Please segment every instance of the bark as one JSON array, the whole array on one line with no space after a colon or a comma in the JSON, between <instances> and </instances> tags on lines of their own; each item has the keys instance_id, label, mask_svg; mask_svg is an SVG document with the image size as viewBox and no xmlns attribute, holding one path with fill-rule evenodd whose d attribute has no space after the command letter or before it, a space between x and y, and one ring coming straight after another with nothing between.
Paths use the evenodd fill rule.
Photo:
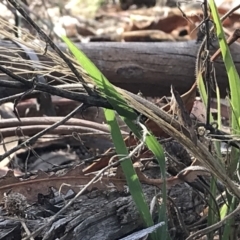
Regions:
<instances>
[{"instance_id":1,"label":"bark","mask_svg":"<svg viewBox=\"0 0 240 240\"><path fill-rule=\"evenodd\" d=\"M44 239L77 240L84 240L88 239L95 240L116 240L125 237L132 233L144 228L141 218L129 193L119 192L113 189L104 191L96 190L83 195L63 214L56 219L52 225L48 224L44 230L38 236L40 240L43 236ZM192 200L193 191L184 184L175 187L171 194L171 198L176 198L175 203L180 210L182 216L189 225L197 220L200 217L194 208L194 204ZM30 232L33 232L46 223L49 218L59 206L55 207L55 205L49 203L40 207L36 204L28 210L26 224ZM16 216L15 218L2 220L0 224L0 239L24 239L20 237L24 232L19 220ZM183 240L187 237L175 217L171 215L172 220L176 221L174 227L169 220L169 227L173 236L180 236L176 239ZM147 204L149 205L153 198L159 190L149 185L143 185L143 189ZM153 213L153 219L157 221L157 206ZM174 209L169 202L169 207L174 214ZM183 208L192 210L182 212ZM60 202L60 206L65 205ZM198 204L201 203L197 200Z\"/></svg>"},{"instance_id":2,"label":"bark","mask_svg":"<svg viewBox=\"0 0 240 240\"><path fill-rule=\"evenodd\" d=\"M196 57L199 45L192 41L187 42L149 43L101 43L76 44L97 66L110 81L117 86L138 94L140 90L145 96L160 97L170 94L170 87L172 83L175 86L176 90L182 93L186 92L191 86L195 80L195 65ZM221 91L221 96L225 96L228 85L228 81L224 65L220 58L215 64L217 80ZM233 44L231 50L237 70L240 72L240 44ZM18 92L18 90L0 89L0 95L3 96ZM1 46L10 47L16 47L12 42L0 42ZM62 44L60 46L61 50L66 50L66 46ZM0 48L0 61L2 58L3 50ZM6 76L2 75L0 77L1 80L6 79ZM40 60L46 58L43 56L39 56Z\"/></svg>"}]
</instances>

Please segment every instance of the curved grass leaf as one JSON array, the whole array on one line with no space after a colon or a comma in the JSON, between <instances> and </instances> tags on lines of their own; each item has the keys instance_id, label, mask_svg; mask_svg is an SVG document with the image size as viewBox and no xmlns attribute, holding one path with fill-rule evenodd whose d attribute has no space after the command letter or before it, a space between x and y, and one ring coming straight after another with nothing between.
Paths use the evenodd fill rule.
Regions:
<instances>
[{"instance_id":1,"label":"curved grass leaf","mask_svg":"<svg viewBox=\"0 0 240 240\"><path fill-rule=\"evenodd\" d=\"M240 81L239 76L234 63L228 46L226 40L224 32L222 26L214 0L209 0L209 5L211 9L212 14L216 29L216 33L219 41L219 44L224 62L228 77L231 94L231 100L233 109L232 110L232 127L234 132L239 132L240 128L240 109L239 105L240 101Z\"/></svg>"},{"instance_id":2,"label":"curved grass leaf","mask_svg":"<svg viewBox=\"0 0 240 240\"><path fill-rule=\"evenodd\" d=\"M229 84L230 88L230 92L231 100L230 102L232 107L231 112L232 110L231 117L231 125L232 133L235 134L239 133L240 129L240 105L239 107L240 99L240 91L239 93L240 85L240 79L234 63L228 46L222 26L214 0L209 0L209 4L212 14L215 25L217 35L224 63L228 77ZM239 155L239 150L232 148L231 153L230 161L230 165L228 168L228 172L230 176L234 175L238 163ZM227 239L232 238L231 234L232 228L231 226L234 225L234 219L229 219L231 220L227 220L223 233L223 239ZM223 210L221 215L223 215L227 212L231 212L235 209L236 205L236 197L230 196L228 200L228 204L227 209Z\"/></svg>"},{"instance_id":3,"label":"curved grass leaf","mask_svg":"<svg viewBox=\"0 0 240 240\"><path fill-rule=\"evenodd\" d=\"M91 78L96 84L101 94L106 97L109 102L118 113L123 118L125 122L130 128L137 137L141 139L142 135L141 132L132 121L137 119L137 115L135 111L131 108L113 86L98 69L87 57L84 53L77 48L70 40L65 37L62 37L65 42L80 64L85 70ZM130 159L126 159L122 164L123 171L127 180L130 191L140 213L145 222L146 226L150 226L154 224L153 223L150 213L143 194L139 180L133 167ZM113 140L117 153L127 155L127 149L121 136L120 131L115 119L114 112L111 110L105 110L105 116L110 127ZM146 138L146 144L156 157L159 163L163 179L165 180L165 158L163 149L154 136L153 137L149 132ZM163 184L162 194L163 196L163 204L160 209L160 220L166 222L166 184ZM165 224L159 233L159 230L157 235L163 239L167 239L167 224ZM153 235L155 239L160 239Z\"/></svg>"},{"instance_id":4,"label":"curved grass leaf","mask_svg":"<svg viewBox=\"0 0 240 240\"><path fill-rule=\"evenodd\" d=\"M147 225L148 226L152 226L153 222L147 205L145 199L144 195L142 191L141 185L138 178L133 166L132 163L131 159L127 158L127 159L121 162L122 169L126 178L127 183L129 187L130 192L142 217ZM128 156L128 151L125 144L123 139L117 122L116 119L114 111L109 109L104 109L105 117L110 128L112 138L116 151L119 156Z\"/></svg>"}]
</instances>

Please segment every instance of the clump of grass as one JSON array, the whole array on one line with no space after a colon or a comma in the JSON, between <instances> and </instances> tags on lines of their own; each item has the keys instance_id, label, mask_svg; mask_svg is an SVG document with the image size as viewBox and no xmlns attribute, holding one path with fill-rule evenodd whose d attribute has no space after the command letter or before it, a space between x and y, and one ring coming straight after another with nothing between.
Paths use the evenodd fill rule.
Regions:
<instances>
[{"instance_id":1,"label":"clump of grass","mask_svg":"<svg viewBox=\"0 0 240 240\"><path fill-rule=\"evenodd\" d=\"M130 192L146 227L153 225L153 221L147 204L137 175L133 167L131 160L131 153L128 152L116 121L116 115L115 111L121 116L125 122L138 139L148 147L154 154L159 164L162 177L165 180L166 175L165 170L165 158L163 149L156 139L140 122L137 114L127 103L122 95L118 91L85 55L70 42L67 38L62 37L77 60L79 69L84 69L83 77L88 77L96 87L100 95L107 99L114 109L116 111L104 109L104 111L107 122L111 131L112 139L115 146L118 157L123 160L120 163L126 178ZM211 184L212 195L216 196L216 190L215 179L219 176L222 181L225 180L224 184L234 190L236 196L232 193L226 193L225 198L226 203L221 206L220 213L220 220L215 213L216 209L215 202L210 199L209 204L209 210L208 225L213 226L217 221L222 220L233 211L236 209L238 189L235 184L237 177L236 171L239 155L239 151L232 148L230 159L230 164L227 166L223 166L224 163L221 157L219 145L215 144L217 155L213 157L212 155L205 152L205 148L200 144L195 147L189 139L183 138L181 133L177 132L172 126L173 120L164 125L166 120L150 112L148 115L157 122L168 130L170 136L170 130L174 130L176 134L175 138L202 160L210 169L212 173L216 175ZM237 73L228 48L217 12L216 7L213 0L209 1L212 12L226 69L228 74L231 94L231 98L230 102L232 107L231 122L232 133L235 134L239 132L240 114L240 109L238 106L240 98L238 91L239 87L239 77ZM163 202L159 209L159 222L166 223L155 233L151 234L152 239L168 239L166 209L166 184L163 184L162 193ZM232 219L227 219L223 233L223 239L229 239L231 236ZM202 96L204 102L207 102L207 96L203 85L199 85ZM213 239L213 234L209 234L209 239ZM221 120L220 113L218 119L219 124ZM217 107L220 109L220 102ZM55 57L55 62L59 59ZM218 100L221 98L218 95Z\"/></svg>"},{"instance_id":2,"label":"clump of grass","mask_svg":"<svg viewBox=\"0 0 240 240\"><path fill-rule=\"evenodd\" d=\"M211 10L212 15L215 26L215 29L222 55L223 60L226 70L230 87L230 91L231 119L230 127L233 135L239 133L240 127L240 85L240 81L239 76L234 63L228 46L226 40L224 32L222 26L214 0L209 0L209 6ZM217 214L213 213L217 210L214 207L213 201L209 201L209 206L208 225L212 226L220 220L224 220L225 217L236 209L238 200L232 193L226 192L225 199L225 203L221 206L220 211L220 218L219 220ZM234 183L237 180L239 183L238 174L239 169L238 169L239 149L231 148L231 153L229 157L229 164L225 166L226 172L231 178ZM223 230L222 235L222 239L234 239L234 229L231 228L234 224L234 219L233 217L226 220ZM205 88L203 81L201 74L198 79L200 92L203 101L206 106L207 100L207 96ZM219 128L221 125L221 120L220 101L219 90L217 87L216 91L218 104L218 118L217 120ZM220 150L220 145L217 143L215 143L215 148L217 155L217 157L221 163L224 163L224 159L221 157ZM216 195L216 187L214 183L216 179L213 179L211 185L211 191L214 197ZM208 239L213 239L214 235L212 231L208 236ZM213 123L213 119L211 116L211 120Z\"/></svg>"},{"instance_id":3,"label":"clump of grass","mask_svg":"<svg viewBox=\"0 0 240 240\"><path fill-rule=\"evenodd\" d=\"M136 112L128 105L124 99L115 88L97 68L84 53L75 47L71 41L64 36L63 39L82 67L92 79L96 86L99 92L99 94L106 98L116 111L123 119L128 126L135 135L144 142L147 146L154 154L159 163L162 177L165 181L166 176L165 171L165 161L164 150L157 140L139 121ZM127 149L121 134L116 118L114 110L105 109L104 114L110 129L113 142L118 156L125 156L124 161L121 161L121 166L126 178L129 189L133 199L146 227L150 227L154 224L150 212L149 207L146 202L140 182L134 168ZM166 183L163 184L162 193L163 203L159 209L159 222L164 222L165 224L159 229L157 233L151 233L151 239L167 239L166 203Z\"/></svg>"}]
</instances>

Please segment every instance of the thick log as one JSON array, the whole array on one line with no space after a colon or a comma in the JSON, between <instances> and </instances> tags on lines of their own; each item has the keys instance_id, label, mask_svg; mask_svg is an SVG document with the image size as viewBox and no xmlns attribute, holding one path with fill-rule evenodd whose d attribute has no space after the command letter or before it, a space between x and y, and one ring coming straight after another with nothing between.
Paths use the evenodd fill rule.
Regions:
<instances>
[{"instance_id":1,"label":"thick log","mask_svg":"<svg viewBox=\"0 0 240 240\"><path fill-rule=\"evenodd\" d=\"M184 42L140 43L105 43L101 42L97 43L77 44L77 45L97 66L111 82L117 86L135 93L142 92L145 96L160 97L166 95L170 95L170 87L172 83L180 93L186 92L192 85L195 80L195 65L196 57L199 46L194 41ZM222 96L226 96L226 88L228 88L228 80L223 62L219 59L215 64L217 80L221 91ZM240 44L232 44L231 50L237 70L240 72ZM16 47L12 42L0 42L0 45L6 47ZM10 92L3 88L0 91L0 96L5 96ZM60 46L61 50L66 50L66 46L62 44ZM0 49L0 61L2 58L3 49ZM43 60L46 57L42 55L38 57ZM0 76L0 79L6 79L6 76Z\"/></svg>"},{"instance_id":2,"label":"thick log","mask_svg":"<svg viewBox=\"0 0 240 240\"><path fill-rule=\"evenodd\" d=\"M195 65L196 57L199 45L194 42L196 41L188 41L190 42L148 43L98 43L81 45L79 46L87 55L100 69L111 82L120 87L135 93L140 91L146 96L159 96L170 95L170 87L172 83L180 93L183 93L190 89L195 80ZM216 69L216 75L221 91L222 95L226 95L226 89L228 86L228 81L224 65L222 61L218 60L215 65ZM231 49L234 61L239 72L240 72L240 44L236 44L231 47Z\"/></svg>"}]
</instances>

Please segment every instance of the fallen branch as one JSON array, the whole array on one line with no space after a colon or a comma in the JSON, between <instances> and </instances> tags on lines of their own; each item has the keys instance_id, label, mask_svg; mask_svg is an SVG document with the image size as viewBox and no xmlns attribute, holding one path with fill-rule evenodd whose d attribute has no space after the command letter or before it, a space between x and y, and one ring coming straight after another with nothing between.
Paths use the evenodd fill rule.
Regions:
<instances>
[{"instance_id":1,"label":"fallen branch","mask_svg":"<svg viewBox=\"0 0 240 240\"><path fill-rule=\"evenodd\" d=\"M135 93L140 91L146 96L160 96L170 95L170 88L171 84L175 86L176 90L183 93L190 89L195 79L195 61L197 52L199 45L192 41L187 42L149 43L101 43L76 44L97 66L110 81L115 85L119 87ZM228 85L227 77L223 63L220 60L215 63L216 71L216 75L222 96L226 96L226 89ZM10 52L6 53L6 49L16 48L14 43L7 41L0 41L0 61L6 66L13 64L13 68L19 66L7 61L5 57L7 53L8 59L15 56ZM233 58L240 73L240 45L235 43L231 47ZM5 97L19 92L19 90L10 89L7 86L0 89L1 96ZM52 60L43 55L38 55L39 59L48 63L49 68L54 65ZM63 75L56 70L52 73L56 78ZM0 81L10 79L4 75L0 75ZM67 47L62 43L59 48L65 52ZM17 53L24 59L24 53L19 50ZM27 65L20 67L27 70ZM70 75L68 79L73 79Z\"/></svg>"}]
</instances>

